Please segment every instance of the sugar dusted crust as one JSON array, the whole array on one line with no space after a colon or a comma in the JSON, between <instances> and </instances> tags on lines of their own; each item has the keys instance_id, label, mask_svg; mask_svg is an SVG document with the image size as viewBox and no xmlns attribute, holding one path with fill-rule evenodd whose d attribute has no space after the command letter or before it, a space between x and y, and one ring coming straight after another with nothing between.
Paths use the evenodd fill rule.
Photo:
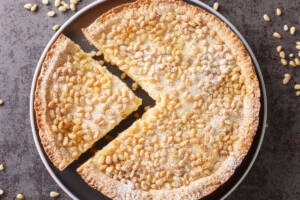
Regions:
<instances>
[{"instance_id":1,"label":"sugar dusted crust","mask_svg":"<svg viewBox=\"0 0 300 200\"><path fill-rule=\"evenodd\" d=\"M46 153L53 164L61 171L65 168L85 151L90 148L93 144L115 126L124 118L137 109L141 103L141 99L137 98L129 89L125 84L111 74L98 62L94 60L87 54L82 51L79 46L74 43L64 35L60 35L50 49L45 57L37 83L35 93L34 107L36 115L36 120L39 131L40 139ZM72 89L66 89L67 84L71 84L75 88L74 84L80 85L79 91L83 91L86 89L92 89L80 82L76 82L75 77L80 70L82 77L76 80L87 78L86 85L89 80L87 74L97 75L110 84L112 88L108 88L111 94L115 96L114 102L105 97L102 91L107 91L103 87L98 93L94 92L94 97L91 97L89 102L95 99L96 104L84 104L76 102L76 94L70 95ZM110 105L119 105L118 100L126 97L127 102L123 104L124 107L112 121L96 121L95 116L102 113L98 112L100 107L106 106L106 110L114 111L117 110ZM86 113L86 109L90 109L90 105L94 106L92 110L97 114L91 113L89 117L82 117L83 119L77 118L78 110L83 110L78 114ZM92 127L92 131L88 133L84 132L80 142L84 144L75 143L80 136L79 131L85 131L90 129L83 129L83 123L88 126ZM55 111L58 107L63 117L53 119L51 115L51 109L55 115ZM94 82L94 90L105 86L101 82ZM54 120L58 120L59 124L55 126L58 133L53 132ZM65 102L56 102L50 106L51 102L63 97ZM89 63L89 68L94 70L86 71L85 63ZM59 104L63 105L65 109L63 114ZM74 142L72 145L64 144L66 138L69 143ZM65 120L70 117L69 125L67 126ZM71 83L64 80L67 78L72 79ZM65 126L72 128L64 132ZM61 141L59 138L60 132L63 137ZM85 98L88 99L88 94L85 92ZM74 72L67 72L69 69ZM89 123L82 122L83 120ZM70 96L65 97L66 94ZM62 127L59 126L60 122ZM62 80L58 79L65 78Z\"/></svg>"},{"instance_id":2,"label":"sugar dusted crust","mask_svg":"<svg viewBox=\"0 0 300 200\"><path fill-rule=\"evenodd\" d=\"M197 7L195 7L181 1L165 0L153 0L151 1L141 0L134 3L125 4L111 10L100 17L90 26L83 31L86 36L100 51L106 50L97 42L98 36L104 31L99 28L102 23L109 23L110 18L115 16L132 8L145 8L145 12L149 12L149 7L154 6L159 10L161 5L165 8L179 10L194 18L200 23L208 24L209 28L215 30L217 35L223 40L233 55L236 59L237 64L241 69L241 75L245 77L244 84L246 91L243 100L243 122L239 128L239 139L235 142L233 151L222 161L222 165L210 175L198 179L178 188L154 190L156 189L145 190L134 187L130 182L126 184L120 181L114 179L99 170L99 165L92 159L82 165L77 171L89 185L106 195L114 199L198 199L208 195L229 179L245 157L250 147L258 125L260 105L260 92L259 85L253 65L249 56L242 43L238 38L227 26L216 17ZM47 102L45 95L46 88L51 85L51 80L49 83L49 69L53 70L62 63L66 62L67 57L65 55L74 53L73 43L62 34L52 46L49 51L42 66L41 73L37 81L34 106L36 114L37 123L42 144L52 163L58 168L62 170L74 160L68 151L64 148L57 144L55 136L49 129L48 124L45 122ZM136 127L148 118L155 110L155 108L146 112L142 119L138 121L114 140L96 155L104 155L116 150L120 142L124 141L128 135L133 135ZM137 80L137 82L158 102L156 108L164 108L161 104L164 96L151 89L149 85ZM135 75L125 69L124 71L135 80ZM141 103L137 99L137 104ZM42 83L47 80L46 84Z\"/></svg>"},{"instance_id":3,"label":"sugar dusted crust","mask_svg":"<svg viewBox=\"0 0 300 200\"><path fill-rule=\"evenodd\" d=\"M259 120L260 102L260 92L258 80L250 57L239 38L233 33L227 25L211 14L198 7L190 5L182 1L166 0L140 0L133 3L124 4L113 9L102 15L92 24L87 28L82 30L91 43L95 45L100 51L103 51L101 44L97 42L99 36L103 31L100 27L104 24L109 23L110 18L114 17L121 13L133 8L144 8L146 12L151 12L147 9L153 5L158 9L161 4L169 4L163 8L173 11L178 9L190 16L208 24L210 28L215 30L217 34L225 43L230 49L237 61L237 65L241 67L241 74L245 76L245 82L246 92L243 104L244 106L244 118L240 130L240 139L236 142L234 151L228 156L219 169L209 176L197 180L192 182L187 186L183 186L179 188L168 190L164 189L160 190L152 190L146 191L139 189L134 189L128 185L109 177L100 171L95 163L90 160L78 168L78 172L89 185L106 195L114 199L172 199L176 200L183 199L198 199L210 194L229 179L245 157L252 143L253 138L257 129ZM109 147L102 150L103 155ZM158 95L151 94L154 98ZM109 148L114 148L112 143Z\"/></svg>"},{"instance_id":4,"label":"sugar dusted crust","mask_svg":"<svg viewBox=\"0 0 300 200\"><path fill-rule=\"evenodd\" d=\"M72 162L73 160L70 154L63 148L58 147L55 141L54 135L49 131L48 124L44 123L45 117L45 100L43 96L45 86L42 85L43 79L47 78L47 70L54 66L54 68L58 66L58 63L63 63L66 61L66 57L60 56L65 53L67 45L71 42L63 35L60 35L55 42L51 47L47 54L42 66L40 74L36 84L34 107L36 116L36 120L39 131L41 142L48 157L51 161L58 169L62 170Z\"/></svg>"}]
</instances>

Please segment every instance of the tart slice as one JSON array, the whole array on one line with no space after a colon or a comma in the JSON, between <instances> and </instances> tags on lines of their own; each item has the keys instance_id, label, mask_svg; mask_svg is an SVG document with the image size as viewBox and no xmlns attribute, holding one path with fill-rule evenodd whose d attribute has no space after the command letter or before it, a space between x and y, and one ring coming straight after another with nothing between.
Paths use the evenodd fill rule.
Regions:
<instances>
[{"instance_id":1,"label":"tart slice","mask_svg":"<svg viewBox=\"0 0 300 200\"><path fill-rule=\"evenodd\" d=\"M98 140L115 127L123 119L138 108L141 103L141 99L135 96L133 92L120 80L109 72L101 63L92 59L89 54L83 52L79 46L63 35L60 35L47 54L42 67L36 86L34 107L36 114L37 123L42 144L51 161L58 169L62 170L89 148Z\"/></svg>"}]
</instances>

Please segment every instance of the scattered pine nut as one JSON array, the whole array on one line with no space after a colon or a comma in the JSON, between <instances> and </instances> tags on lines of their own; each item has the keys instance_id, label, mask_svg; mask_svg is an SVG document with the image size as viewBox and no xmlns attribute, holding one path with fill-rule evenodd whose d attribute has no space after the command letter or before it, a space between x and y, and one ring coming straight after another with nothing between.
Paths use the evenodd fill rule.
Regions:
<instances>
[{"instance_id":1,"label":"scattered pine nut","mask_svg":"<svg viewBox=\"0 0 300 200\"><path fill-rule=\"evenodd\" d=\"M72 11L76 11L76 6L73 2L72 4L71 2L70 7Z\"/></svg>"},{"instance_id":2,"label":"scattered pine nut","mask_svg":"<svg viewBox=\"0 0 300 200\"><path fill-rule=\"evenodd\" d=\"M124 73L121 74L121 79L125 79L126 78L126 74Z\"/></svg>"},{"instance_id":3,"label":"scattered pine nut","mask_svg":"<svg viewBox=\"0 0 300 200\"><path fill-rule=\"evenodd\" d=\"M144 112L145 111L149 110L150 106L145 106L144 108Z\"/></svg>"},{"instance_id":4,"label":"scattered pine nut","mask_svg":"<svg viewBox=\"0 0 300 200\"><path fill-rule=\"evenodd\" d=\"M296 91L296 96L300 96L300 91Z\"/></svg>"},{"instance_id":5,"label":"scattered pine nut","mask_svg":"<svg viewBox=\"0 0 300 200\"><path fill-rule=\"evenodd\" d=\"M28 3L24 5L24 8L28 10L31 10L32 6L32 4L30 3Z\"/></svg>"},{"instance_id":6,"label":"scattered pine nut","mask_svg":"<svg viewBox=\"0 0 300 200\"><path fill-rule=\"evenodd\" d=\"M217 11L219 7L219 3L217 2L216 1L213 5L213 9Z\"/></svg>"},{"instance_id":7,"label":"scattered pine nut","mask_svg":"<svg viewBox=\"0 0 300 200\"><path fill-rule=\"evenodd\" d=\"M59 6L58 10L61 12L66 12L67 10L68 9L64 6Z\"/></svg>"},{"instance_id":8,"label":"scattered pine nut","mask_svg":"<svg viewBox=\"0 0 300 200\"><path fill-rule=\"evenodd\" d=\"M293 25L290 29L290 34L293 35L296 33L296 29Z\"/></svg>"},{"instance_id":9,"label":"scattered pine nut","mask_svg":"<svg viewBox=\"0 0 300 200\"><path fill-rule=\"evenodd\" d=\"M285 59L281 59L281 64L284 66L288 65L287 64L287 60Z\"/></svg>"},{"instance_id":10,"label":"scattered pine nut","mask_svg":"<svg viewBox=\"0 0 300 200\"><path fill-rule=\"evenodd\" d=\"M299 50L300 50L300 45L296 45L296 49Z\"/></svg>"},{"instance_id":11,"label":"scattered pine nut","mask_svg":"<svg viewBox=\"0 0 300 200\"><path fill-rule=\"evenodd\" d=\"M48 5L49 4L49 0L42 0L42 2L44 5Z\"/></svg>"},{"instance_id":12,"label":"scattered pine nut","mask_svg":"<svg viewBox=\"0 0 300 200\"><path fill-rule=\"evenodd\" d=\"M37 3L36 5L35 3L31 8L30 10L33 12L37 11L38 7Z\"/></svg>"},{"instance_id":13,"label":"scattered pine nut","mask_svg":"<svg viewBox=\"0 0 300 200\"><path fill-rule=\"evenodd\" d=\"M59 196L60 194L59 193L55 191L51 191L50 193L50 197L55 198Z\"/></svg>"},{"instance_id":14,"label":"scattered pine nut","mask_svg":"<svg viewBox=\"0 0 300 200\"><path fill-rule=\"evenodd\" d=\"M20 193L21 194L17 194L16 198L20 200L23 200L24 199L24 195Z\"/></svg>"},{"instance_id":15,"label":"scattered pine nut","mask_svg":"<svg viewBox=\"0 0 300 200\"><path fill-rule=\"evenodd\" d=\"M0 164L0 171L3 171L4 169L4 165L2 164Z\"/></svg>"},{"instance_id":16,"label":"scattered pine nut","mask_svg":"<svg viewBox=\"0 0 300 200\"><path fill-rule=\"evenodd\" d=\"M139 113L135 112L134 115L134 116L136 119L139 118Z\"/></svg>"},{"instance_id":17,"label":"scattered pine nut","mask_svg":"<svg viewBox=\"0 0 300 200\"><path fill-rule=\"evenodd\" d=\"M299 45L300 47L300 41L296 41L296 45Z\"/></svg>"},{"instance_id":18,"label":"scattered pine nut","mask_svg":"<svg viewBox=\"0 0 300 200\"><path fill-rule=\"evenodd\" d=\"M289 65L293 67L296 67L296 63L292 60L290 62L289 60Z\"/></svg>"},{"instance_id":19,"label":"scattered pine nut","mask_svg":"<svg viewBox=\"0 0 300 200\"><path fill-rule=\"evenodd\" d=\"M104 61L102 60L100 60L99 63L100 65L104 65ZM100 55L95 54L98 56Z\"/></svg>"},{"instance_id":20,"label":"scattered pine nut","mask_svg":"<svg viewBox=\"0 0 300 200\"><path fill-rule=\"evenodd\" d=\"M291 77L291 75L287 73L285 75L284 73L284 78L282 83L285 85L290 81Z\"/></svg>"},{"instance_id":21,"label":"scattered pine nut","mask_svg":"<svg viewBox=\"0 0 300 200\"><path fill-rule=\"evenodd\" d=\"M281 16L282 14L282 12L280 8L277 8L276 10L276 14L277 16Z\"/></svg>"},{"instance_id":22,"label":"scattered pine nut","mask_svg":"<svg viewBox=\"0 0 300 200\"><path fill-rule=\"evenodd\" d=\"M281 51L283 47L280 45L278 46L277 46L276 50L277 48L277 52L280 52Z\"/></svg>"},{"instance_id":23,"label":"scattered pine nut","mask_svg":"<svg viewBox=\"0 0 300 200\"><path fill-rule=\"evenodd\" d=\"M0 100L0 104L1 106L4 102L1 98Z\"/></svg>"},{"instance_id":24,"label":"scattered pine nut","mask_svg":"<svg viewBox=\"0 0 300 200\"><path fill-rule=\"evenodd\" d=\"M294 87L295 90L300 90L300 84L295 84Z\"/></svg>"},{"instance_id":25,"label":"scattered pine nut","mask_svg":"<svg viewBox=\"0 0 300 200\"><path fill-rule=\"evenodd\" d=\"M57 31L60 27L61 26L57 24L53 26L52 29L52 30Z\"/></svg>"},{"instance_id":26,"label":"scattered pine nut","mask_svg":"<svg viewBox=\"0 0 300 200\"><path fill-rule=\"evenodd\" d=\"M76 4L74 5L78 4L79 0L70 0L70 2Z\"/></svg>"},{"instance_id":27,"label":"scattered pine nut","mask_svg":"<svg viewBox=\"0 0 300 200\"><path fill-rule=\"evenodd\" d=\"M96 51L92 50L92 51L87 54L91 57L94 57L96 55Z\"/></svg>"},{"instance_id":28,"label":"scattered pine nut","mask_svg":"<svg viewBox=\"0 0 300 200\"><path fill-rule=\"evenodd\" d=\"M133 83L132 85L132 89L135 91L136 89L137 91L138 85L137 83Z\"/></svg>"},{"instance_id":29,"label":"scattered pine nut","mask_svg":"<svg viewBox=\"0 0 300 200\"><path fill-rule=\"evenodd\" d=\"M273 35L274 38L276 38L280 39L281 37L281 36L278 32L274 32Z\"/></svg>"},{"instance_id":30,"label":"scattered pine nut","mask_svg":"<svg viewBox=\"0 0 300 200\"><path fill-rule=\"evenodd\" d=\"M47 15L49 17L53 17L57 14L52 10L48 12Z\"/></svg>"},{"instance_id":31,"label":"scattered pine nut","mask_svg":"<svg viewBox=\"0 0 300 200\"><path fill-rule=\"evenodd\" d=\"M101 56L103 54L99 51L97 51L96 54L96 56ZM104 64L104 63L103 62L103 64Z\"/></svg>"},{"instance_id":32,"label":"scattered pine nut","mask_svg":"<svg viewBox=\"0 0 300 200\"><path fill-rule=\"evenodd\" d=\"M1 197L4 193L4 190L0 189L0 195Z\"/></svg>"},{"instance_id":33,"label":"scattered pine nut","mask_svg":"<svg viewBox=\"0 0 300 200\"><path fill-rule=\"evenodd\" d=\"M66 7L67 10L70 9L69 3L68 5L65 1L61 1L61 4Z\"/></svg>"},{"instance_id":34,"label":"scattered pine nut","mask_svg":"<svg viewBox=\"0 0 300 200\"><path fill-rule=\"evenodd\" d=\"M54 2L55 7L59 7L61 4L61 0L55 0L55 4Z\"/></svg>"},{"instance_id":35,"label":"scattered pine nut","mask_svg":"<svg viewBox=\"0 0 300 200\"><path fill-rule=\"evenodd\" d=\"M280 51L279 55L280 57L280 58L284 59L285 57L285 52L284 51Z\"/></svg>"},{"instance_id":36,"label":"scattered pine nut","mask_svg":"<svg viewBox=\"0 0 300 200\"><path fill-rule=\"evenodd\" d=\"M296 65L299 66L300 66L300 59L299 58L295 58L294 60Z\"/></svg>"},{"instance_id":37,"label":"scattered pine nut","mask_svg":"<svg viewBox=\"0 0 300 200\"><path fill-rule=\"evenodd\" d=\"M284 25L283 29L285 30L283 31L288 31L289 29L288 25Z\"/></svg>"},{"instance_id":38,"label":"scattered pine nut","mask_svg":"<svg viewBox=\"0 0 300 200\"><path fill-rule=\"evenodd\" d=\"M60 0L53 0L54 2L54 6L57 7L58 11L62 12L66 12L69 9L73 10L75 13L77 9L77 7L76 5L81 1L79 0L69 0L68 4L66 1ZM30 11L35 12L37 11L39 7L38 4L26 3L25 5L24 3L24 8ZM47 13L48 18L49 17L54 17L56 16L56 12L53 10L49 11ZM49 5L50 3L50 1L48 0L41 0L41 3L44 5ZM51 28L55 31L57 31L58 30L60 26L59 25L55 25ZM101 55L100 53L99 55Z\"/></svg>"},{"instance_id":39,"label":"scattered pine nut","mask_svg":"<svg viewBox=\"0 0 300 200\"><path fill-rule=\"evenodd\" d=\"M298 57L300 57L300 51L298 51Z\"/></svg>"},{"instance_id":40,"label":"scattered pine nut","mask_svg":"<svg viewBox=\"0 0 300 200\"><path fill-rule=\"evenodd\" d=\"M81 0L70 0L70 2L76 5L77 4L79 4L77 3Z\"/></svg>"},{"instance_id":41,"label":"scattered pine nut","mask_svg":"<svg viewBox=\"0 0 300 200\"><path fill-rule=\"evenodd\" d=\"M266 14L264 14L263 17L265 21L270 21L270 17Z\"/></svg>"},{"instance_id":42,"label":"scattered pine nut","mask_svg":"<svg viewBox=\"0 0 300 200\"><path fill-rule=\"evenodd\" d=\"M291 52L289 55L290 58L293 58L294 56L293 52L292 54Z\"/></svg>"}]
</instances>

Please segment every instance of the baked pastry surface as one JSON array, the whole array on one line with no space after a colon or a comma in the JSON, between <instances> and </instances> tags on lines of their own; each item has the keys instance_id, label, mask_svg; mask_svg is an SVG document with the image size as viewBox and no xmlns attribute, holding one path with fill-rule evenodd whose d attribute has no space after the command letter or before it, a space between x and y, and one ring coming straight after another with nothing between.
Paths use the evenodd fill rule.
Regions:
<instances>
[{"instance_id":1,"label":"baked pastry surface","mask_svg":"<svg viewBox=\"0 0 300 200\"><path fill-rule=\"evenodd\" d=\"M62 170L89 148L98 140L117 125L132 112L136 110L141 105L141 101L123 82L113 75L103 66L97 61L92 59L89 54L83 52L78 45L77 45L64 35L60 35L49 51L43 63L37 83L35 94L34 108L36 113L36 119L39 130L40 139L46 153L51 161L58 169Z\"/></svg>"},{"instance_id":2,"label":"baked pastry surface","mask_svg":"<svg viewBox=\"0 0 300 200\"><path fill-rule=\"evenodd\" d=\"M133 3L124 4L109 11L102 15L83 31L88 40L104 55L105 60L117 66L134 80L156 101L156 105L145 113L142 117L84 164L77 170L85 181L94 188L114 199L199 199L211 193L230 178L249 150L258 125L260 106L260 92L258 80L250 57L238 37L232 32L228 26L213 15L200 8L181 1L167 0L139 0Z\"/></svg>"}]
</instances>

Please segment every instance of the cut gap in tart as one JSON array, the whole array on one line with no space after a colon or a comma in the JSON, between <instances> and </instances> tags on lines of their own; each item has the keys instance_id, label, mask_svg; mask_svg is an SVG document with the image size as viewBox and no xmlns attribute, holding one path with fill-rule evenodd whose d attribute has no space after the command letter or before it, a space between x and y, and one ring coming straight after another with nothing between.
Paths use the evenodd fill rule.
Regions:
<instances>
[{"instance_id":1,"label":"cut gap in tart","mask_svg":"<svg viewBox=\"0 0 300 200\"><path fill-rule=\"evenodd\" d=\"M98 140L104 136L124 119L141 105L142 100L134 95L134 93L117 77L113 75L103 66L81 50L79 46L63 35L60 35L48 52L42 66L41 72L38 79L35 94L34 108L36 113L36 117L40 138L45 151L53 164L60 170L62 170L89 148Z\"/></svg>"},{"instance_id":2,"label":"cut gap in tart","mask_svg":"<svg viewBox=\"0 0 300 200\"><path fill-rule=\"evenodd\" d=\"M260 91L257 77L250 57L239 39L226 24L210 13L182 1L168 0L139 0L133 3L124 4L113 9L102 15L83 31L88 40L103 54L106 61L116 65L136 82L156 101L156 105L145 113L142 117L85 163L77 170L84 180L95 189L114 199L199 199L211 193L230 178L247 153L251 145L253 137L257 129L260 106Z\"/></svg>"},{"instance_id":3,"label":"cut gap in tart","mask_svg":"<svg viewBox=\"0 0 300 200\"><path fill-rule=\"evenodd\" d=\"M104 137L99 140L91 147L89 151L87 151L81 155L79 159L71 163L68 168L72 170L76 170L76 169L90 158L95 155L96 152L104 147L112 141L121 133L126 130L137 120L135 116L134 117L135 113L138 113L140 117L141 116L145 113L145 105L149 107L153 105L150 105L144 104L145 100L143 98L143 103L135 112L131 114L119 123L114 129L107 133Z\"/></svg>"}]
</instances>

